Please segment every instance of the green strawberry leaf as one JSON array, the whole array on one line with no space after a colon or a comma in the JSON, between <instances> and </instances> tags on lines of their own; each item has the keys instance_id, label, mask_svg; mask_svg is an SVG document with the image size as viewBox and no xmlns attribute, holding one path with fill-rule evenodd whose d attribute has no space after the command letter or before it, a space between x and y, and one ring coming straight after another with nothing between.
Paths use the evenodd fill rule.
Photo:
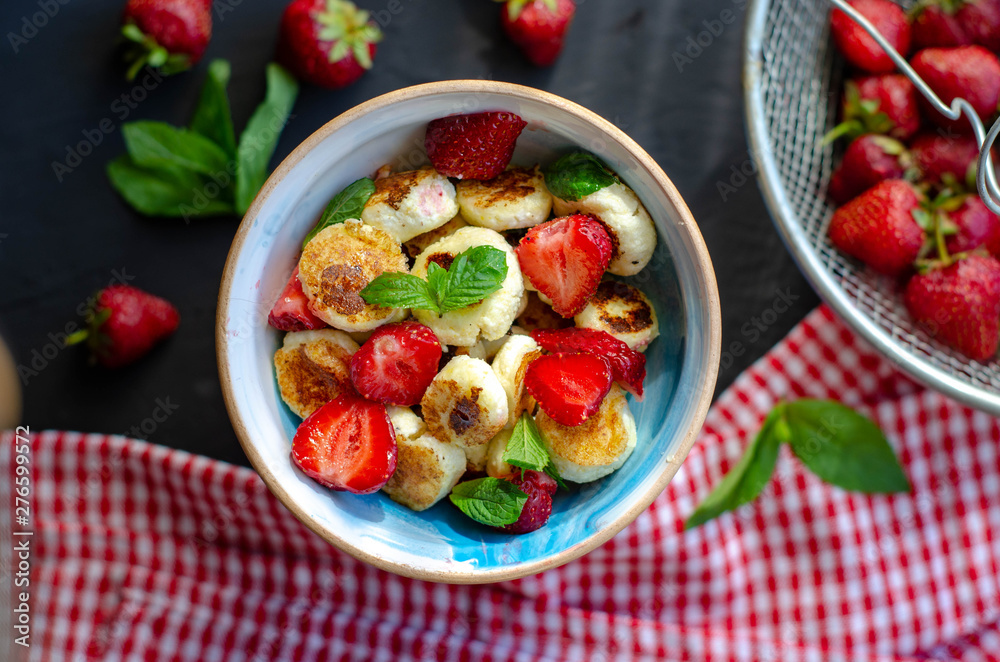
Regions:
<instances>
[{"instance_id":1,"label":"green strawberry leaf","mask_svg":"<svg viewBox=\"0 0 1000 662\"><path fill-rule=\"evenodd\" d=\"M893 493L910 491L910 484L885 436L874 422L842 404L832 401L802 399L786 405L785 418L791 432L790 445L796 456L815 474L824 481L844 489L866 493Z\"/></svg>"},{"instance_id":2,"label":"green strawberry leaf","mask_svg":"<svg viewBox=\"0 0 1000 662\"><path fill-rule=\"evenodd\" d=\"M454 487L449 498L461 511L474 520L485 525L497 527L515 523L520 516L528 497L519 487L507 481L491 477L486 477L461 483Z\"/></svg>"},{"instance_id":3,"label":"green strawberry leaf","mask_svg":"<svg viewBox=\"0 0 1000 662\"><path fill-rule=\"evenodd\" d=\"M288 120L298 92L298 85L294 77L278 64L270 63L267 68L267 91L265 99L254 112L240 137L237 149L237 162L235 191L236 209L241 215L245 213L268 176L268 165L275 150L282 130Z\"/></svg>"},{"instance_id":4,"label":"green strawberry leaf","mask_svg":"<svg viewBox=\"0 0 1000 662\"><path fill-rule=\"evenodd\" d=\"M350 219L359 219L366 203L375 191L375 184L371 179L363 178L354 182L341 191L329 202L316 226L309 232L303 243L303 247L317 234L328 226L341 223Z\"/></svg>"},{"instance_id":5,"label":"green strawberry leaf","mask_svg":"<svg viewBox=\"0 0 1000 662\"><path fill-rule=\"evenodd\" d=\"M236 141L230 107L226 89L231 76L231 68L228 61L219 59L210 63L206 80L202 88L199 101L190 124L190 129L219 145L231 159L236 156Z\"/></svg>"},{"instance_id":6,"label":"green strawberry leaf","mask_svg":"<svg viewBox=\"0 0 1000 662\"><path fill-rule=\"evenodd\" d=\"M125 123L122 127L123 136L129 155L136 164L149 168L176 167L207 175L217 175L226 171L229 158L223 149L207 138L190 130L177 128L162 122L146 121Z\"/></svg>"},{"instance_id":7,"label":"green strawberry leaf","mask_svg":"<svg viewBox=\"0 0 1000 662\"><path fill-rule=\"evenodd\" d=\"M551 193L561 199L571 201L578 200L601 189L619 182L617 176L592 154L585 152L574 152L561 157L544 170L545 183Z\"/></svg>"},{"instance_id":8,"label":"green strawberry leaf","mask_svg":"<svg viewBox=\"0 0 1000 662\"><path fill-rule=\"evenodd\" d=\"M190 218L226 215L236 213L231 202L223 199L211 199L204 195L206 180L190 170L169 166L150 168L138 165L127 155L123 155L108 164L107 173L112 185L134 209L148 216L179 217Z\"/></svg>"}]
</instances>

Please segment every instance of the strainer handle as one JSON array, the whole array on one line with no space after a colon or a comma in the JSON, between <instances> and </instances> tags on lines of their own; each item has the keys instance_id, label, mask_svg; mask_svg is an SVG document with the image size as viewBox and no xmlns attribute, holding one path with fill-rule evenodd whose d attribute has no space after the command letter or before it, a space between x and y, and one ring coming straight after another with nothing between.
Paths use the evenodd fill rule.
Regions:
<instances>
[{"instance_id":1,"label":"strainer handle","mask_svg":"<svg viewBox=\"0 0 1000 662\"><path fill-rule=\"evenodd\" d=\"M990 152L1000 130L1000 117L993 125L988 133L976 111L965 99L955 98L949 106L944 103L910 65L862 14L848 4L846 0L830 0L832 4L864 29L879 45L936 110L949 119L957 120L964 114L973 128L976 140L980 148L976 178L977 190L985 205L995 214L1000 215L1000 190Z\"/></svg>"}]
</instances>

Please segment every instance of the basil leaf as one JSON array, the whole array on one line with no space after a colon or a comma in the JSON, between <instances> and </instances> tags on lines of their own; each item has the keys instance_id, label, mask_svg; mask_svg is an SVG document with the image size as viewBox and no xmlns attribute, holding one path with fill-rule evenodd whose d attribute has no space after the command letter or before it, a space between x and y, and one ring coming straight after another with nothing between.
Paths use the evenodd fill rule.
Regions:
<instances>
[{"instance_id":1,"label":"basil leaf","mask_svg":"<svg viewBox=\"0 0 1000 662\"><path fill-rule=\"evenodd\" d=\"M108 164L106 171L112 185L133 208L147 216L179 217L192 218L224 215L236 213L232 204L224 200L208 198L204 193L205 180L189 170L175 167L149 168L138 165L126 154Z\"/></svg>"},{"instance_id":2,"label":"basil leaf","mask_svg":"<svg viewBox=\"0 0 1000 662\"><path fill-rule=\"evenodd\" d=\"M162 167L175 167L184 168L194 172L210 175L226 172L228 157L222 148L203 136L188 130L177 128L161 122L147 121L138 121L124 124L122 130L127 150L135 163L142 166L155 168Z\"/></svg>"},{"instance_id":3,"label":"basil leaf","mask_svg":"<svg viewBox=\"0 0 1000 662\"><path fill-rule=\"evenodd\" d=\"M619 182L617 176L592 154L585 152L574 152L561 157L544 170L545 183L550 192L555 196L563 200L574 201Z\"/></svg>"},{"instance_id":4,"label":"basil leaf","mask_svg":"<svg viewBox=\"0 0 1000 662\"><path fill-rule=\"evenodd\" d=\"M782 439L775 431L786 405L778 404L765 420L763 426L746 450L738 463L732 467L715 489L705 498L685 523L685 529L691 529L713 519L726 511L733 510L757 497L769 480L774 468Z\"/></svg>"},{"instance_id":5,"label":"basil leaf","mask_svg":"<svg viewBox=\"0 0 1000 662\"><path fill-rule=\"evenodd\" d=\"M525 412L516 423L503 455L502 460L513 466L534 471L544 471L550 463L550 456L543 442L541 434L531 416Z\"/></svg>"},{"instance_id":6,"label":"basil leaf","mask_svg":"<svg viewBox=\"0 0 1000 662\"><path fill-rule=\"evenodd\" d=\"M316 226L309 232L303 243L303 247L317 234L330 225L341 223L350 219L359 219L366 203L375 191L375 184L371 179L363 178L352 183L335 196L328 204Z\"/></svg>"},{"instance_id":7,"label":"basil leaf","mask_svg":"<svg viewBox=\"0 0 1000 662\"><path fill-rule=\"evenodd\" d=\"M442 314L478 303L490 294L500 289L508 271L505 252L491 246L482 245L473 247L464 251L457 256L448 270L447 289L437 291Z\"/></svg>"},{"instance_id":8,"label":"basil leaf","mask_svg":"<svg viewBox=\"0 0 1000 662\"><path fill-rule=\"evenodd\" d=\"M874 422L842 404L832 401L801 399L787 405L785 416L791 434L790 441L793 452L813 473L826 482L848 490L870 493L910 492L910 484L885 436Z\"/></svg>"},{"instance_id":9,"label":"basil leaf","mask_svg":"<svg viewBox=\"0 0 1000 662\"><path fill-rule=\"evenodd\" d=\"M219 145L231 159L236 156L236 142L230 106L226 89L231 76L231 68L228 61L219 59L211 62L208 68L208 75L202 88L199 101L190 124L190 129Z\"/></svg>"},{"instance_id":10,"label":"basil leaf","mask_svg":"<svg viewBox=\"0 0 1000 662\"><path fill-rule=\"evenodd\" d=\"M438 311L437 302L427 282L420 278L403 272L387 272L381 274L370 282L359 294L368 303L390 308L414 308Z\"/></svg>"},{"instance_id":11,"label":"basil leaf","mask_svg":"<svg viewBox=\"0 0 1000 662\"><path fill-rule=\"evenodd\" d=\"M457 484L448 497L461 511L474 520L486 525L499 527L517 522L528 497L520 488L507 481L491 477L485 477Z\"/></svg>"},{"instance_id":12,"label":"basil leaf","mask_svg":"<svg viewBox=\"0 0 1000 662\"><path fill-rule=\"evenodd\" d=\"M236 189L235 197L237 211L241 214L245 213L268 176L268 165L277 145L282 130L288 119L298 92L298 85L294 77L278 64L270 63L267 68L267 91L265 99L254 112L240 137L237 149Z\"/></svg>"}]
</instances>

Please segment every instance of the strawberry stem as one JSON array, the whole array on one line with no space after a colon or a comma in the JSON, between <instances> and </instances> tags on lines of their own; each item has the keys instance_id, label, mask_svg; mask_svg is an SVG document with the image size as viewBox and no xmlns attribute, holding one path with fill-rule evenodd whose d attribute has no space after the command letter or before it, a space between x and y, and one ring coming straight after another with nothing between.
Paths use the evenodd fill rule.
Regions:
<instances>
[{"instance_id":1,"label":"strawberry stem","mask_svg":"<svg viewBox=\"0 0 1000 662\"><path fill-rule=\"evenodd\" d=\"M87 340L90 335L90 330L85 328L69 335L65 341L65 346L70 346L78 344Z\"/></svg>"}]
</instances>

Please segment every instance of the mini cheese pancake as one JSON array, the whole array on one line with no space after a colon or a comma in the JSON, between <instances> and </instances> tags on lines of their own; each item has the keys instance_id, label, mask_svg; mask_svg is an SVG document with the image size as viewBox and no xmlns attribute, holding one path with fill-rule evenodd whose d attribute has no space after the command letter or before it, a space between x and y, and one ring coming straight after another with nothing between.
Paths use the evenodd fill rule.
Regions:
<instances>
[{"instance_id":1,"label":"mini cheese pancake","mask_svg":"<svg viewBox=\"0 0 1000 662\"><path fill-rule=\"evenodd\" d=\"M476 446L463 448L466 458L466 467L467 471L476 472L484 472L486 465L488 444L482 444Z\"/></svg>"},{"instance_id":2,"label":"mini cheese pancake","mask_svg":"<svg viewBox=\"0 0 1000 662\"><path fill-rule=\"evenodd\" d=\"M621 466L634 450L637 438L635 422L627 403L624 390L614 384L597 412L579 426L568 427L555 422L540 410L535 420L541 432L553 463L563 479L579 483L593 481L611 473Z\"/></svg>"},{"instance_id":3,"label":"mini cheese pancake","mask_svg":"<svg viewBox=\"0 0 1000 662\"><path fill-rule=\"evenodd\" d=\"M552 197L545 185L544 177L536 165L533 169L511 168L490 180L461 180L456 186L457 200L463 216L470 224L495 230L499 232L513 229L528 228L545 221L551 212Z\"/></svg>"},{"instance_id":4,"label":"mini cheese pancake","mask_svg":"<svg viewBox=\"0 0 1000 662\"><path fill-rule=\"evenodd\" d=\"M468 224L462 216L459 214L445 224L428 232L423 233L411 239L404 244L404 251L410 258L415 260L427 247L439 240L453 233L461 227L466 227Z\"/></svg>"},{"instance_id":5,"label":"mini cheese pancake","mask_svg":"<svg viewBox=\"0 0 1000 662\"><path fill-rule=\"evenodd\" d=\"M508 418L507 394L492 369L485 361L465 356L456 356L437 374L425 392L420 404L423 417L430 434L441 441L456 444L463 449L487 444L492 437L505 426Z\"/></svg>"},{"instance_id":6,"label":"mini cheese pancake","mask_svg":"<svg viewBox=\"0 0 1000 662\"><path fill-rule=\"evenodd\" d=\"M529 363L542 355L542 350L530 336L517 335L511 336L493 359L492 367L507 395L509 415L507 426L512 428L523 412L533 413L535 405L534 399L524 387L524 379Z\"/></svg>"},{"instance_id":7,"label":"mini cheese pancake","mask_svg":"<svg viewBox=\"0 0 1000 662\"><path fill-rule=\"evenodd\" d=\"M605 331L628 344L630 348L643 352L651 341L659 335L657 316L651 302L640 290L625 283L611 280L606 280L600 284L597 290L585 307L574 319L577 326Z\"/></svg>"},{"instance_id":8,"label":"mini cheese pancake","mask_svg":"<svg viewBox=\"0 0 1000 662\"><path fill-rule=\"evenodd\" d=\"M503 456L506 450L507 445L513 433L513 427L506 428L497 434L487 445L486 460L486 472L490 477L499 478L509 475L515 471L513 467L503 460Z\"/></svg>"},{"instance_id":9,"label":"mini cheese pancake","mask_svg":"<svg viewBox=\"0 0 1000 662\"><path fill-rule=\"evenodd\" d=\"M409 440L414 439L426 433L427 429L423 420L413 412L410 408L392 405L387 405L387 410L390 420L393 425L397 439L402 438Z\"/></svg>"},{"instance_id":10,"label":"mini cheese pancake","mask_svg":"<svg viewBox=\"0 0 1000 662\"><path fill-rule=\"evenodd\" d=\"M440 174L430 166L421 169L397 173L375 181L376 191L367 202L361 215L361 220L371 226L383 229L399 242L404 242L443 225L453 219L458 212L455 188L448 178Z\"/></svg>"},{"instance_id":11,"label":"mini cheese pancake","mask_svg":"<svg viewBox=\"0 0 1000 662\"><path fill-rule=\"evenodd\" d=\"M350 332L370 331L384 324L401 320L406 314L406 309L388 308L367 304L358 293L372 280L384 272L407 270L407 262L398 242L382 230L364 225L355 219L326 227L305 246L299 261L299 278L313 314L332 326Z\"/></svg>"},{"instance_id":12,"label":"mini cheese pancake","mask_svg":"<svg viewBox=\"0 0 1000 662\"><path fill-rule=\"evenodd\" d=\"M528 331L543 329L556 329L565 328L573 325L571 321L561 316L554 311L550 304L545 303L537 292L527 292L527 304L523 310L516 319L516 324ZM526 278L524 283L530 282Z\"/></svg>"},{"instance_id":13,"label":"mini cheese pancake","mask_svg":"<svg viewBox=\"0 0 1000 662\"><path fill-rule=\"evenodd\" d=\"M323 329L310 331L292 332L285 335L283 347L277 350L274 356L275 370L280 393L283 400L296 415L305 418L327 403L340 395L345 389L353 390L348 367L352 355L359 347L346 333L332 329Z\"/></svg>"},{"instance_id":14,"label":"mini cheese pancake","mask_svg":"<svg viewBox=\"0 0 1000 662\"><path fill-rule=\"evenodd\" d=\"M485 340L495 340L506 334L516 316L524 289L522 276L516 256L510 246L499 233L485 228L473 227L464 227L428 247L416 260L411 273L421 278L426 278L428 263L433 261L445 269L449 268L455 257L467 249L483 245L491 246L505 252L508 273L500 289L489 295L479 303L441 315L427 310L413 310L414 317L434 331L443 345L473 346L481 337Z\"/></svg>"},{"instance_id":15,"label":"mini cheese pancake","mask_svg":"<svg viewBox=\"0 0 1000 662\"><path fill-rule=\"evenodd\" d=\"M432 506L449 494L465 472L467 464L465 453L458 446L442 442L429 435L425 434L411 439L397 435L397 462L395 471L382 489L393 500L415 511L422 511Z\"/></svg>"},{"instance_id":16,"label":"mini cheese pancake","mask_svg":"<svg viewBox=\"0 0 1000 662\"><path fill-rule=\"evenodd\" d=\"M620 182L603 188L576 201L566 201L554 198L554 208L559 217L577 213L592 214L598 218L609 232L613 247L612 259L607 269L612 274L623 276L634 275L643 269L650 260L655 249L657 238L655 227L648 213L632 189Z\"/></svg>"}]
</instances>

